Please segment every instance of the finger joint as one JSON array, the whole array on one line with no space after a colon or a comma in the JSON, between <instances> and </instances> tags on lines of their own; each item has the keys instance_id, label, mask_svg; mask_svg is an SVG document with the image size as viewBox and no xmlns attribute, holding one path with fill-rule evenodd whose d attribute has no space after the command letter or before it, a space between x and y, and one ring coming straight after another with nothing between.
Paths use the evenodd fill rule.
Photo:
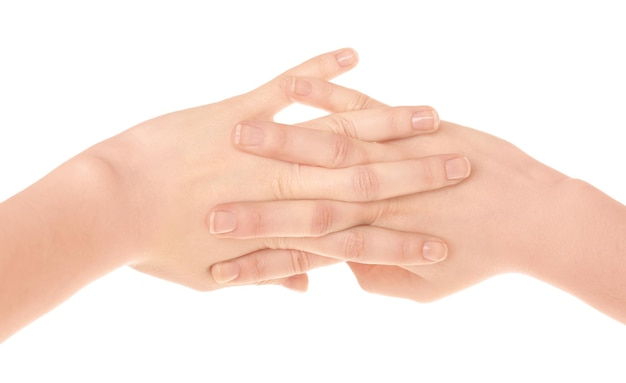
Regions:
<instances>
[{"instance_id":1,"label":"finger joint","mask_svg":"<svg viewBox=\"0 0 626 383\"><path fill-rule=\"evenodd\" d=\"M350 231L345 234L344 243L344 255L346 260L354 262L360 262L366 258L366 238L363 232L359 231Z\"/></svg>"},{"instance_id":2,"label":"finger joint","mask_svg":"<svg viewBox=\"0 0 626 383\"><path fill-rule=\"evenodd\" d=\"M312 226L312 235L317 236L321 236L329 233L333 227L334 219L334 210L328 203L320 202L315 208L313 213Z\"/></svg>"},{"instance_id":3,"label":"finger joint","mask_svg":"<svg viewBox=\"0 0 626 383\"><path fill-rule=\"evenodd\" d=\"M354 168L354 173L352 179L352 185L357 195L361 196L366 201L372 201L378 198L380 191L380 186L378 178L376 174L372 168L367 166L358 166Z\"/></svg>"}]
</instances>

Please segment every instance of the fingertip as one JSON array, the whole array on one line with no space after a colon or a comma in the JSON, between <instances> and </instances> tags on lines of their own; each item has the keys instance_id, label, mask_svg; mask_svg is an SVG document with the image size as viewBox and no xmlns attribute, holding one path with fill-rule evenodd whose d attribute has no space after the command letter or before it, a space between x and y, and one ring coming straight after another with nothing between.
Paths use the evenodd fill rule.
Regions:
<instances>
[{"instance_id":1,"label":"fingertip","mask_svg":"<svg viewBox=\"0 0 626 383\"><path fill-rule=\"evenodd\" d=\"M288 77L286 80L286 90L288 95L291 96L302 97L306 97L310 95L313 89L311 82L299 77Z\"/></svg>"},{"instance_id":2,"label":"fingertip","mask_svg":"<svg viewBox=\"0 0 626 383\"><path fill-rule=\"evenodd\" d=\"M307 274L300 274L289 277L285 280L282 285L287 288L293 291L300 292L302 293L307 291L309 282Z\"/></svg>"},{"instance_id":3,"label":"fingertip","mask_svg":"<svg viewBox=\"0 0 626 383\"><path fill-rule=\"evenodd\" d=\"M459 156L447 160L445 163L445 170L447 179L453 181L459 181L467 178L471 173L471 164L468 158L464 156Z\"/></svg>"},{"instance_id":4,"label":"fingertip","mask_svg":"<svg viewBox=\"0 0 626 383\"><path fill-rule=\"evenodd\" d=\"M352 48L345 48L340 50L335 54L335 58L340 67L344 68L353 67L358 63L359 59L358 53Z\"/></svg>"},{"instance_id":5,"label":"fingertip","mask_svg":"<svg viewBox=\"0 0 626 383\"><path fill-rule=\"evenodd\" d=\"M432 107L428 107L430 108L433 115L433 131L437 131L439 129L441 120L440 121L440 117L436 109Z\"/></svg>"},{"instance_id":6,"label":"fingertip","mask_svg":"<svg viewBox=\"0 0 626 383\"><path fill-rule=\"evenodd\" d=\"M221 262L213 265L210 269L211 274L215 282L219 284L223 284L234 281L240 274L240 265L236 262Z\"/></svg>"},{"instance_id":7,"label":"fingertip","mask_svg":"<svg viewBox=\"0 0 626 383\"><path fill-rule=\"evenodd\" d=\"M428 241L423 244L422 253L423 258L430 262L435 263L443 261L447 257L448 249L446 243L438 241Z\"/></svg>"},{"instance_id":8,"label":"fingertip","mask_svg":"<svg viewBox=\"0 0 626 383\"><path fill-rule=\"evenodd\" d=\"M412 127L418 134L426 133L430 133L436 131L439 127L440 121L439 116L436 110L429 106L423 106L416 110L411 117L411 121Z\"/></svg>"},{"instance_id":9,"label":"fingertip","mask_svg":"<svg viewBox=\"0 0 626 383\"><path fill-rule=\"evenodd\" d=\"M222 234L226 234L234 231L237 227L238 222L236 214L232 212L224 210L215 210L210 212L208 216L208 220L209 232L215 235Z\"/></svg>"},{"instance_id":10,"label":"fingertip","mask_svg":"<svg viewBox=\"0 0 626 383\"><path fill-rule=\"evenodd\" d=\"M265 134L263 129L256 124L249 122L241 122L236 125L231 134L231 139L234 145L238 147L254 147L259 146L263 144L265 138Z\"/></svg>"}]
</instances>

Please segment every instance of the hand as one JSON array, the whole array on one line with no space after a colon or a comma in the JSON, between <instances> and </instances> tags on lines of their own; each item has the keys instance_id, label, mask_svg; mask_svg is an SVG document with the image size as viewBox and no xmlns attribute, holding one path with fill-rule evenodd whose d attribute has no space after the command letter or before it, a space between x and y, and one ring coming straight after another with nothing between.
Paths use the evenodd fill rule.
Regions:
<instances>
[{"instance_id":1,"label":"hand","mask_svg":"<svg viewBox=\"0 0 626 383\"><path fill-rule=\"evenodd\" d=\"M588 187L536 161L511 144L485 133L442 121L439 131L429 135L386 142L399 156L408 155L429 156L438 153L462 153L472 160L472 177L456 187L354 205L327 201L288 201L231 203L226 207L243 220L256 217L240 230L224 235L232 238L269 236L292 237L283 239L283 246L298 249L326 248L329 242L341 244L343 230L351 224L363 233L354 254L338 252L329 256L350 261L350 266L362 287L368 291L422 301L434 300L500 273L520 272L535 276L572 291L580 290L570 283L572 267L563 268L564 261L576 265L593 253L585 246L565 246L575 238L587 238L583 223L592 218L593 213L582 208L581 195L586 196ZM449 243L446 261L426 266L365 264L358 257L374 247L381 248L393 243L393 238L384 237L391 230L413 233L434 233ZM231 283L249 283L274 271L270 261L274 255L270 249L261 253L250 254L227 263L215 265L214 269L238 270ZM327 99L350 99L354 105L380 104L357 92L315 79L306 79L310 92L297 101L319 106ZM319 150L316 158L303 158L300 153L305 149L295 137L281 152L254 150L255 154L297 162L328 164L327 150ZM316 263L320 252L300 252L292 270L283 270L284 274L303 272ZM312 218L325 210L328 235L317 238L322 233L318 230L308 230ZM617 211L618 205L613 200L595 204L603 206L602 210ZM357 129L348 131L351 136L369 139L367 132ZM320 139L316 147L325 148L333 146L331 140L324 144ZM397 259L391 246L388 259ZM301 134L301 130L296 128L290 132L295 136ZM396 188L404 190L403 182L397 182ZM589 295L578 291L579 296Z\"/></svg>"},{"instance_id":2,"label":"hand","mask_svg":"<svg viewBox=\"0 0 626 383\"><path fill-rule=\"evenodd\" d=\"M140 271L201 290L210 290L223 286L215 282L208 271L211 264L268 247L281 248L280 244L270 239L239 241L218 238L209 234L235 233L246 229L246 220L236 223L227 211L214 210L207 216L210 206L230 200L270 200L296 198L329 198L348 201L369 201L451 185L462 180L457 173L450 179L441 174L432 175L445 167L446 161L457 159L458 155L436 155L426 158L416 158L411 152L400 155L384 144L367 143L313 130L322 126L343 129L349 124L370 131L371 140L386 140L432 132L439 125L436 113L429 107L386 108L333 115L302 124L302 135L293 136L287 127L272 122L273 115L292 101L287 97L300 85L291 80L294 75L328 78L352 67L356 63L353 51L343 50L318 57L295 68L253 92L214 104L169 114L146 122L86 151L81 158L96 158L105 165L106 189L112 197L108 200L107 221L112 223L106 243L114 244L117 252L129 255L128 263ZM250 151L271 150L280 154L284 144L297 140L302 160L318 158L317 145L334 142L325 157L330 161L319 165L341 169L327 169L317 166L304 166L247 155L233 148L230 141L238 148ZM428 240L440 247L445 246L440 239L431 236L400 233L386 233L415 248L407 259L395 259L396 263L419 264L432 261L421 257L421 244ZM299 275L285 283L289 288L306 289L306 276ZM294 254L285 249L282 263L290 265ZM326 230L326 216L320 215L316 230ZM394 186L399 180L409 180L401 191ZM337 251L336 242L328 242L328 253ZM328 264L334 260L319 258L315 265ZM277 284L286 281L274 275L259 282L278 279ZM368 255L380 263L380 252Z\"/></svg>"}]
</instances>

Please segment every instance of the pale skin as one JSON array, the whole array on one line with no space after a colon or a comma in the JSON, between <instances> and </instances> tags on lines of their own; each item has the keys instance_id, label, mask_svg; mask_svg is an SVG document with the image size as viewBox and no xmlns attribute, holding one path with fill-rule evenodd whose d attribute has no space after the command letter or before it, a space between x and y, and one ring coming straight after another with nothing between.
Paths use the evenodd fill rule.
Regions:
<instances>
[{"instance_id":1,"label":"pale skin","mask_svg":"<svg viewBox=\"0 0 626 383\"><path fill-rule=\"evenodd\" d=\"M511 272L522 273L543 280L574 295L609 316L626 324L626 207L585 182L570 178L528 156L518 148L496 137L442 120L439 130L433 134L386 142L395 149L389 161L410 153L426 156L436 153L464 153L472 162L472 175L457 187L364 203L323 202L310 200L265 202L229 203L213 208L232 212L240 223L232 232L218 234L224 238L277 237L288 247L302 248L329 235L334 239L346 226L346 216L354 227L368 229L368 235L382 229L412 233L436 233L448 244L448 255L444 262L422 266L408 265L375 264L358 259L375 247L385 245L364 241L355 250L358 254L345 258L361 286L367 291L424 302L435 300L499 274ZM316 265L319 255L312 252L301 252L294 268L277 262L280 256L269 249L213 266L212 271L216 279L230 285L253 282L275 276L283 277L305 272ZM345 110L345 105L358 105L364 108L381 108L385 105L354 90L343 88L323 80L304 78L299 80L307 91L292 95L293 100L335 112ZM235 145L240 150L262 156L289 161L331 167L339 161L323 149L311 155L298 137L317 134L298 127L289 130L289 145L278 148L270 144L278 129L268 123L265 132L268 144L253 146ZM311 229L310 218L323 210L329 212L324 234ZM368 141L377 140L356 125L335 132ZM358 155L359 149L351 146L343 149L342 156ZM324 143L320 137L317 148L333 146L333 138ZM330 137L323 130L319 136Z\"/></svg>"},{"instance_id":2,"label":"pale skin","mask_svg":"<svg viewBox=\"0 0 626 383\"><path fill-rule=\"evenodd\" d=\"M328 167L306 166L245 154L230 145L231 141L250 144L258 139L258 129L272 123L274 114L294 101L289 97L299 91L295 76L328 80L354 67L358 58L352 49L344 49L316 57L288 71L252 92L212 104L168 114L142 123L80 153L28 188L0 204L0 342L59 304L90 282L121 266L128 265L140 271L199 290L208 291L226 286L214 280L209 268L216 263L267 248L274 248L284 269L299 261L302 253L285 246L290 244L271 238L253 238L246 241L221 238L210 234L224 231L233 222L228 216L208 213L212 206L234 200L265 201L304 198L351 202L375 200L451 186L461 182L471 172L466 157L453 152L443 152L430 156L394 155L394 147L320 133L321 129L341 130L344 122L349 121L377 134L381 141L431 133L439 127L437 112L428 107L406 107L359 111L359 105L344 104L344 113L301 124L317 134L309 139L325 144L336 138L332 153L346 147L362 152L359 156L347 155L343 164L333 163ZM364 254L363 261L409 265L431 264L443 260L448 252L445 242L435 235L376 230L370 237L373 243L390 242L405 250L392 257L375 250ZM332 226L346 229L334 237L300 246L301 250L327 256L314 258L310 267L319 267L347 257L345 243L360 236L359 229L351 229L353 219L347 215L344 220L335 220ZM295 290L305 290L308 282L306 275L300 272L295 275L275 276L253 282L281 284ZM404 188L397 188L398 180L411 178L411 182ZM372 176L382 180L374 190L371 184ZM326 216L321 215L318 226L325 230ZM312 162L319 160L316 154L310 153ZM393 156L394 162L380 162Z\"/></svg>"}]
</instances>

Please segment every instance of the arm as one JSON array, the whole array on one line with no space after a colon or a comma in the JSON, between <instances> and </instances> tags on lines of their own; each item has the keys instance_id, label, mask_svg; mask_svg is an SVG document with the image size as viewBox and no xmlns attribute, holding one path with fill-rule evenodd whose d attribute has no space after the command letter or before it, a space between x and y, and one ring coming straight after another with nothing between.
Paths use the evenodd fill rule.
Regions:
<instances>
[{"instance_id":1,"label":"arm","mask_svg":"<svg viewBox=\"0 0 626 383\"><path fill-rule=\"evenodd\" d=\"M422 301L434 300L501 273L516 272L536 277L573 294L604 313L626 323L626 224L626 207L582 181L572 179L531 158L513 145L490 135L452 123L442 122L440 129L432 135L398 140L392 143L399 153L411 152L426 155L442 152L464 153L472 162L472 176L459 186L359 205L357 215L340 204L335 205L332 220L351 213L353 226L370 225L372 232L389 229L416 233L427 232L440 236L448 243L448 255L444 262L424 266L368 264L359 260L350 265L361 286L368 291ZM282 226L267 224L260 231L256 226L250 229L256 235L287 237L285 246L314 248L328 241L342 241L336 233L320 238L285 229L297 224L289 217L300 216L298 203L291 200L261 204L246 203L228 205L235 211L245 216L272 213L283 221ZM324 103L316 95L333 93L337 96L355 100L364 99L361 94L320 81L309 80L315 90L300 101L313 104ZM229 262L238 264L239 274L231 283L252 281L263 273L250 274L250 264L258 264L258 254L252 254ZM300 162L298 147L291 147L289 155L280 155L257 148L255 153ZM301 264L308 265L320 252L301 253ZM350 255L339 253L331 256L354 262ZM320 154L319 163L326 162ZM264 257L272 257L271 253L264 253ZM361 217L375 217L372 221Z\"/></svg>"}]
</instances>

